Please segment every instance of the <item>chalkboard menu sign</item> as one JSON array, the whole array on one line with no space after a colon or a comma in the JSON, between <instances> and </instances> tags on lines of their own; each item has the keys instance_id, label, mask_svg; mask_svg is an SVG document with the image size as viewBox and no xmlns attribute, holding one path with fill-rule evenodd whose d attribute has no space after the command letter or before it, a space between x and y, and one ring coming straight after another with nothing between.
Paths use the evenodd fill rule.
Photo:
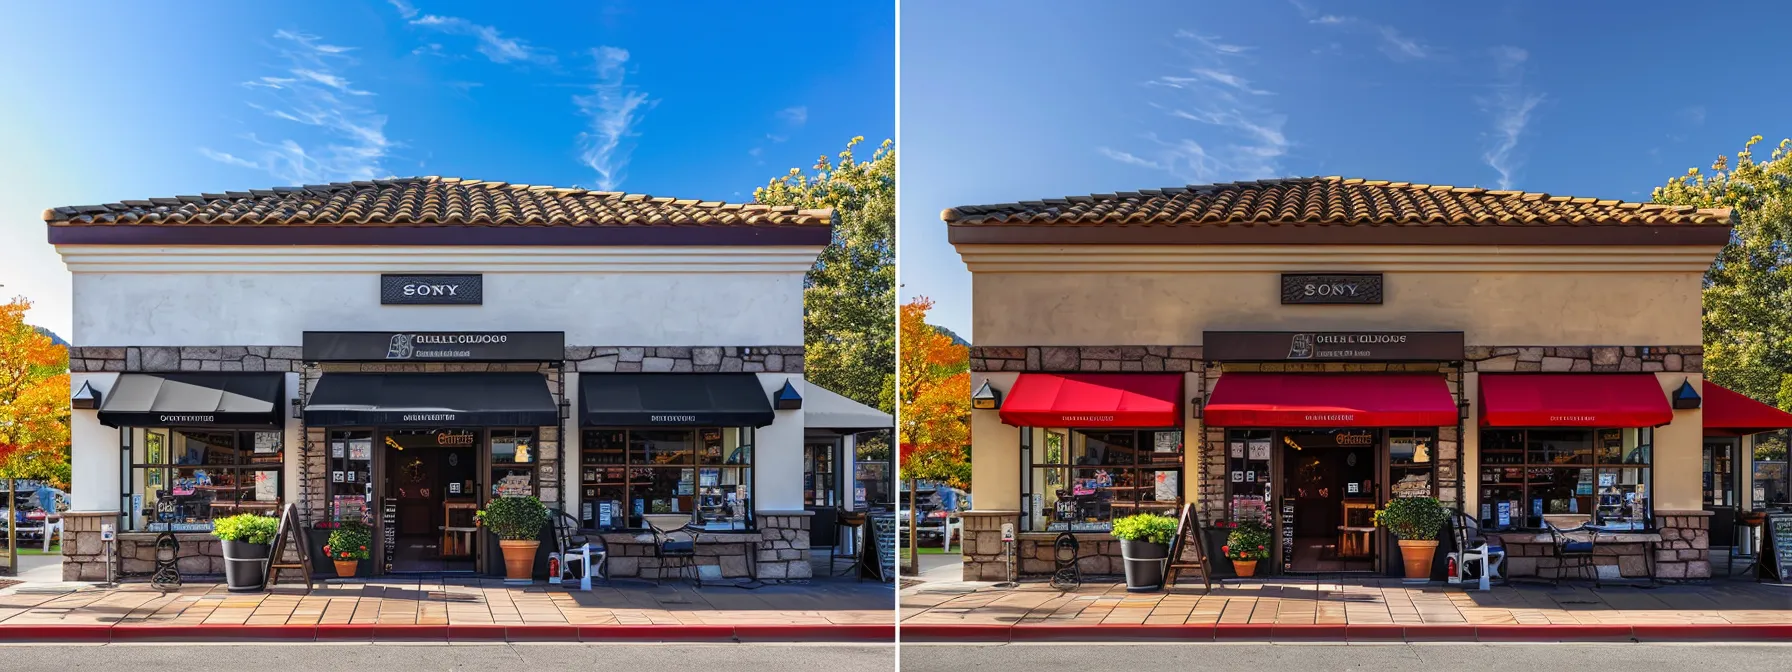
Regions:
<instances>
[{"instance_id":1,"label":"chalkboard menu sign","mask_svg":"<svg viewBox=\"0 0 1792 672\"><path fill-rule=\"evenodd\" d=\"M396 539L397 527L396 523L397 509L397 500L393 498L386 498L383 503L381 516L384 565L384 571L388 573L392 571L396 548Z\"/></svg>"},{"instance_id":2,"label":"chalkboard menu sign","mask_svg":"<svg viewBox=\"0 0 1792 672\"><path fill-rule=\"evenodd\" d=\"M1785 582L1792 577L1792 514L1768 515L1764 528L1766 534L1765 553L1771 555L1760 564L1760 572L1766 577L1770 577L1777 582Z\"/></svg>"},{"instance_id":3,"label":"chalkboard menu sign","mask_svg":"<svg viewBox=\"0 0 1792 672\"><path fill-rule=\"evenodd\" d=\"M1295 547L1295 498L1283 498L1281 505L1281 528L1282 532L1281 547L1281 553L1284 571L1292 571Z\"/></svg>"},{"instance_id":4,"label":"chalkboard menu sign","mask_svg":"<svg viewBox=\"0 0 1792 672\"><path fill-rule=\"evenodd\" d=\"M872 577L882 581L892 581L896 574L896 547L897 521L894 514L870 515L871 534L861 553L874 555L875 564L863 563L866 569L875 571L876 575Z\"/></svg>"}]
</instances>

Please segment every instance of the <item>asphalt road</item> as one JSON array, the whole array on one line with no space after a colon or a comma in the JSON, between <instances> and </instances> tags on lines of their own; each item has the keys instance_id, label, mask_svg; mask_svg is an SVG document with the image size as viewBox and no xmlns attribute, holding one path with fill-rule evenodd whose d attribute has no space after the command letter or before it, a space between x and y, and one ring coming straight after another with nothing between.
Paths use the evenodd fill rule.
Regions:
<instances>
[{"instance_id":1,"label":"asphalt road","mask_svg":"<svg viewBox=\"0 0 1792 672\"><path fill-rule=\"evenodd\" d=\"M482 672L497 670L551 671L556 670L724 670L728 672L768 670L825 670L829 672L892 672L895 664L894 646L760 644L347 644L167 644L117 645L0 645L0 670L179 670L186 672L276 670L280 672L377 670L397 672L463 670Z\"/></svg>"},{"instance_id":2,"label":"asphalt road","mask_svg":"<svg viewBox=\"0 0 1792 672\"><path fill-rule=\"evenodd\" d=\"M974 670L981 672L1035 672L1039 670L1249 670L1253 672L1312 672L1336 670L1370 670L1374 672L1543 672L1552 670L1631 672L1706 670L1783 672L1792 658L1792 645L1659 644L1346 644L1249 644L1119 645L1037 644L976 646L904 644L901 648L901 672L936 672Z\"/></svg>"}]
</instances>

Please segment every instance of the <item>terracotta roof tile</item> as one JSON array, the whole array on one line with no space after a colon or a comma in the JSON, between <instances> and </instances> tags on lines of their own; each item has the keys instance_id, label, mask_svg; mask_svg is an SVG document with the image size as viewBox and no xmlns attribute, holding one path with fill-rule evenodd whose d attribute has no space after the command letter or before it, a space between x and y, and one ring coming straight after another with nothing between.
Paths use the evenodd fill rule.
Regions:
<instances>
[{"instance_id":1,"label":"terracotta roof tile","mask_svg":"<svg viewBox=\"0 0 1792 672\"><path fill-rule=\"evenodd\" d=\"M1082 227L1115 226L1222 227L1233 225L1351 226L1413 226L1436 227L1479 226L1728 226L1736 221L1730 208L1710 209L1560 196L1529 192L1345 178L1333 176L1214 184L989 205L962 206L945 210L941 218L954 227L1026 226Z\"/></svg>"},{"instance_id":2,"label":"terracotta roof tile","mask_svg":"<svg viewBox=\"0 0 1792 672\"><path fill-rule=\"evenodd\" d=\"M706 201L432 176L287 187L138 200L101 205L60 207L46 210L42 216L51 227L111 226L130 225L379 227L383 226L570 227L686 226L829 227L833 221L833 210Z\"/></svg>"}]
</instances>

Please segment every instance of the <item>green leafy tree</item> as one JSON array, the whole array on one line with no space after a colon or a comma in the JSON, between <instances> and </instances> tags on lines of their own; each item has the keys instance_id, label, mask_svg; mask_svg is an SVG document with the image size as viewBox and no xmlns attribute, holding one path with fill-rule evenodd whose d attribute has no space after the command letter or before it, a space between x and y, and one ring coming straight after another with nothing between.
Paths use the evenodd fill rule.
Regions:
<instances>
[{"instance_id":1,"label":"green leafy tree","mask_svg":"<svg viewBox=\"0 0 1792 672\"><path fill-rule=\"evenodd\" d=\"M838 220L832 239L806 278L804 299L805 377L818 385L885 412L893 412L895 396L895 271L894 267L895 153L892 142L886 141L864 161L853 152L864 138L855 136L834 161L823 155L808 175L795 168L755 190L756 202L771 205L791 205L803 208L834 208Z\"/></svg>"},{"instance_id":2,"label":"green leafy tree","mask_svg":"<svg viewBox=\"0 0 1792 672\"><path fill-rule=\"evenodd\" d=\"M1734 159L1720 155L1708 174L1694 168L1653 191L1654 202L1666 204L1733 208L1740 216L1731 239L1705 276L1703 286L1704 373L1711 380L1753 398L1785 408L1792 408L1792 267L1788 263L1788 233L1792 233L1792 140L1783 140L1766 161L1757 161L1752 148L1763 139L1754 135Z\"/></svg>"}]
</instances>

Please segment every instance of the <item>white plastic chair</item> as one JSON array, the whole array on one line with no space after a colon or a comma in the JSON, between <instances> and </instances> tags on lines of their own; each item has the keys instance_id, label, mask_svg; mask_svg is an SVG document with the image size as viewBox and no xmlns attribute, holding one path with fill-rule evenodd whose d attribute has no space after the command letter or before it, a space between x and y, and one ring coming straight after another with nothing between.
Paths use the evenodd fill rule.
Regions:
<instances>
[{"instance_id":1,"label":"white plastic chair","mask_svg":"<svg viewBox=\"0 0 1792 672\"><path fill-rule=\"evenodd\" d=\"M1480 538L1478 520L1459 512L1454 515L1458 533L1459 551L1450 553L1450 557L1455 560L1456 574L1448 578L1450 583L1459 583L1473 565L1476 569L1479 590L1490 591L1492 578L1503 578L1503 566L1506 556L1503 546L1490 546L1484 538Z\"/></svg>"},{"instance_id":2,"label":"white plastic chair","mask_svg":"<svg viewBox=\"0 0 1792 672\"><path fill-rule=\"evenodd\" d=\"M43 531L43 552L46 553L50 552L52 534L60 541L63 537L64 524L60 515L47 518L44 524Z\"/></svg>"},{"instance_id":3,"label":"white plastic chair","mask_svg":"<svg viewBox=\"0 0 1792 672\"><path fill-rule=\"evenodd\" d=\"M944 523L944 533L943 550L949 552L955 532L961 548L964 540L964 526L962 517L958 516L948 516Z\"/></svg>"}]
</instances>

